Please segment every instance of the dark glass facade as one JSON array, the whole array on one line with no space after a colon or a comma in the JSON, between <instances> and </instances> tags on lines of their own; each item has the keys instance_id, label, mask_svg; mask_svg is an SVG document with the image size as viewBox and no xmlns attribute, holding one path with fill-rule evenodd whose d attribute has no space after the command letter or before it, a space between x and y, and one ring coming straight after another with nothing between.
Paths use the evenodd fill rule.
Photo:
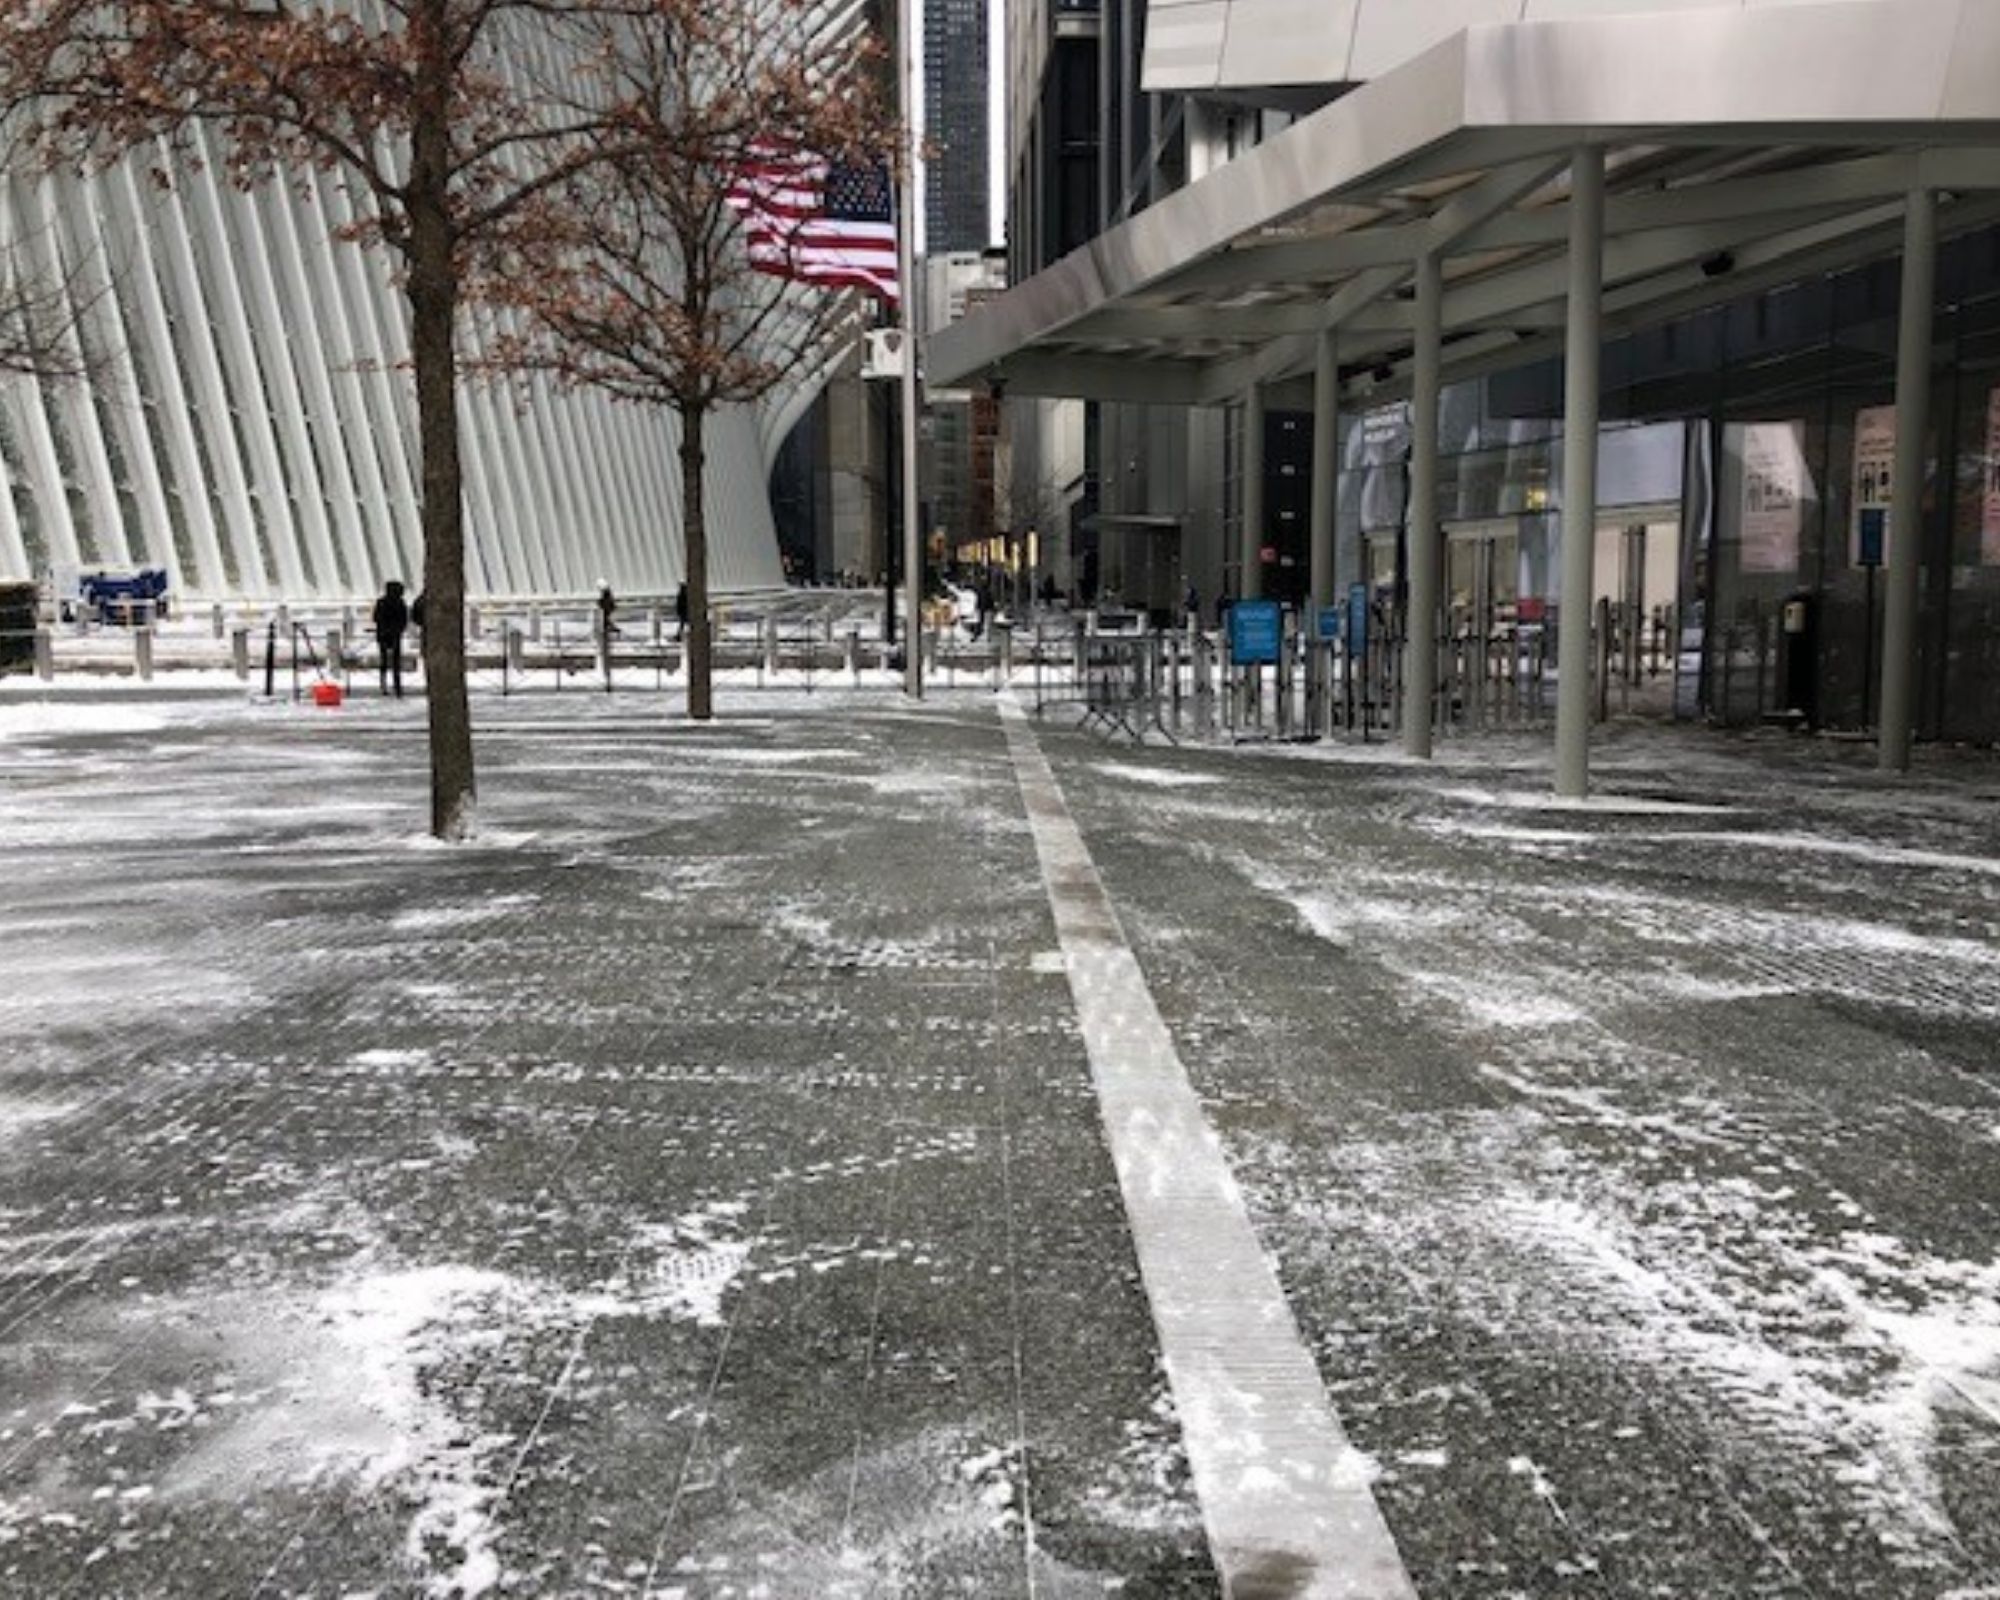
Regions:
<instances>
[{"instance_id":1,"label":"dark glass facade","mask_svg":"<svg viewBox=\"0 0 2000 1600\"><path fill-rule=\"evenodd\" d=\"M927 145L925 211L927 252L983 251L989 244L988 88L989 84L988 15L986 0L924 0L924 68Z\"/></svg>"},{"instance_id":2,"label":"dark glass facade","mask_svg":"<svg viewBox=\"0 0 2000 1600\"><path fill-rule=\"evenodd\" d=\"M1636 596L1647 619L1672 626L1676 710L1734 724L1795 715L1829 729L1871 729L1879 711L1890 489L1900 262L1892 257L1752 296L1606 345L1597 558L1599 597ZM1950 240L1940 253L1921 561L1918 731L1927 739L2000 743L2000 229ZM1554 613L1560 548L1562 363L1557 359L1446 390L1441 415L1440 505L1447 546L1446 603L1455 603L1450 559L1455 541L1501 542L1507 579L1498 592L1507 605ZM1349 419L1344 429L1338 565L1343 583L1358 576L1392 590L1400 584L1408 424L1401 407Z\"/></svg>"}]
</instances>

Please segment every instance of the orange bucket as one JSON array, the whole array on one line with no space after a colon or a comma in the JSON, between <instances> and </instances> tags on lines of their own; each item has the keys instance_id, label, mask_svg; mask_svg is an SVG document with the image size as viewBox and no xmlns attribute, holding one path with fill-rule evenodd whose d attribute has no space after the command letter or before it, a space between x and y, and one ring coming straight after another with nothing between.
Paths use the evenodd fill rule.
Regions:
<instances>
[{"instance_id":1,"label":"orange bucket","mask_svg":"<svg viewBox=\"0 0 2000 1600\"><path fill-rule=\"evenodd\" d=\"M314 705L324 707L338 707L343 701L343 692L338 684L328 681L319 681L312 684L311 695Z\"/></svg>"}]
</instances>

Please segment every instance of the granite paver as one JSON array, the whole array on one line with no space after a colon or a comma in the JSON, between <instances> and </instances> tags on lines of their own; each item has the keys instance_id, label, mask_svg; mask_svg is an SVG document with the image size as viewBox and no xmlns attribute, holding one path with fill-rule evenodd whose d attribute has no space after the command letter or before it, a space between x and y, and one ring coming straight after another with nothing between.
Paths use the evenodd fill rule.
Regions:
<instances>
[{"instance_id":1,"label":"granite paver","mask_svg":"<svg viewBox=\"0 0 2000 1600\"><path fill-rule=\"evenodd\" d=\"M1020 797L990 695L964 690L913 708L886 694L740 695L714 729L690 730L648 695L481 702L483 841L458 849L423 842L421 707L73 699L72 732L0 730L0 853L6 925L0 1004L0 1594L30 1596L1212 1596L1218 1592ZM1508 736L1449 743L1432 769L1376 749L1130 748L1049 724L1038 735L1420 1594L1428 1600L1564 1596L1989 1600L2000 1585L2000 775L1991 755L1925 752L1917 777L1885 781L1839 746L1629 727L1602 740L1599 777L1625 803L1551 808L1543 746Z\"/></svg>"}]
</instances>

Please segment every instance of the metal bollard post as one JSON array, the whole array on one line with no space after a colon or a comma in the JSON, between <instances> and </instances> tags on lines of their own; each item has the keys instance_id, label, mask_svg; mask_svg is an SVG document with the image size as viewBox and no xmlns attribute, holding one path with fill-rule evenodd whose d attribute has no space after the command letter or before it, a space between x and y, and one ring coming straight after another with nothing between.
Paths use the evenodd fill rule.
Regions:
<instances>
[{"instance_id":1,"label":"metal bollard post","mask_svg":"<svg viewBox=\"0 0 2000 1600\"><path fill-rule=\"evenodd\" d=\"M845 668L851 683L858 686L861 674L860 643L859 628L850 627L844 635L843 654Z\"/></svg>"},{"instance_id":2,"label":"metal bollard post","mask_svg":"<svg viewBox=\"0 0 2000 1600\"><path fill-rule=\"evenodd\" d=\"M468 603L466 607L466 635L469 641L482 638L483 622L479 606Z\"/></svg>"},{"instance_id":3,"label":"metal bollard post","mask_svg":"<svg viewBox=\"0 0 2000 1600\"><path fill-rule=\"evenodd\" d=\"M326 663L329 675L344 682L346 677L343 629L331 626L325 633L324 640Z\"/></svg>"},{"instance_id":4,"label":"metal bollard post","mask_svg":"<svg viewBox=\"0 0 2000 1600\"><path fill-rule=\"evenodd\" d=\"M1594 664L1596 671L1596 720L1601 723L1608 720L1609 696L1609 684L1613 655L1610 625L1611 613L1609 598L1598 598L1594 608L1595 638Z\"/></svg>"},{"instance_id":5,"label":"metal bollard post","mask_svg":"<svg viewBox=\"0 0 2000 1600\"><path fill-rule=\"evenodd\" d=\"M663 627L664 619L662 607L655 606L650 609L649 618L649 631L650 643L657 648L663 643Z\"/></svg>"},{"instance_id":6,"label":"metal bollard post","mask_svg":"<svg viewBox=\"0 0 2000 1600\"><path fill-rule=\"evenodd\" d=\"M277 607L274 614L275 625L279 633L290 638L293 624L289 605L281 603Z\"/></svg>"},{"instance_id":7,"label":"metal bollard post","mask_svg":"<svg viewBox=\"0 0 2000 1600\"><path fill-rule=\"evenodd\" d=\"M219 640L225 637L226 623L224 607L218 602L211 607L211 624L214 638Z\"/></svg>"},{"instance_id":8,"label":"metal bollard post","mask_svg":"<svg viewBox=\"0 0 2000 1600\"><path fill-rule=\"evenodd\" d=\"M1013 628L1011 623L1006 624L996 623L998 675L996 691L1005 687L1011 678L1013 667Z\"/></svg>"},{"instance_id":9,"label":"metal bollard post","mask_svg":"<svg viewBox=\"0 0 2000 1600\"><path fill-rule=\"evenodd\" d=\"M150 681L153 675L154 657L154 640L152 627L148 624L133 629L136 671L140 681Z\"/></svg>"},{"instance_id":10,"label":"metal bollard post","mask_svg":"<svg viewBox=\"0 0 2000 1600\"><path fill-rule=\"evenodd\" d=\"M539 642L542 634L542 618L540 608L532 605L528 608L527 617L527 636L531 641Z\"/></svg>"},{"instance_id":11,"label":"metal bollard post","mask_svg":"<svg viewBox=\"0 0 2000 1600\"><path fill-rule=\"evenodd\" d=\"M54 673L53 636L48 627L37 627L34 637L35 670L40 680L46 682L52 681Z\"/></svg>"},{"instance_id":12,"label":"metal bollard post","mask_svg":"<svg viewBox=\"0 0 2000 1600\"><path fill-rule=\"evenodd\" d=\"M766 671L775 676L779 669L779 630L776 615L768 615L763 622L763 652Z\"/></svg>"}]
</instances>

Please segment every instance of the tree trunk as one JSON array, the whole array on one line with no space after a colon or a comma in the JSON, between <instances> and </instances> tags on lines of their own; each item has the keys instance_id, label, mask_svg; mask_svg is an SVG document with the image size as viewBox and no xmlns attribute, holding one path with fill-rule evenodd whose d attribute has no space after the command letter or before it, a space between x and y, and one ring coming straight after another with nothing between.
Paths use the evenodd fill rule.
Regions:
<instances>
[{"instance_id":1,"label":"tree trunk","mask_svg":"<svg viewBox=\"0 0 2000 1600\"><path fill-rule=\"evenodd\" d=\"M708 567L703 484L705 407L695 406L681 410L682 433L679 453L684 521L684 541L689 602L688 634L686 643L688 667L688 716L696 722L712 719L712 646L708 584Z\"/></svg>"},{"instance_id":2,"label":"tree trunk","mask_svg":"<svg viewBox=\"0 0 2000 1600\"><path fill-rule=\"evenodd\" d=\"M474 762L464 654L465 600L464 530L455 341L458 277L448 206L449 154L446 97L440 86L419 111L412 130L412 168L408 206L412 352L418 401L424 555L422 652L426 677L432 793L431 833L444 841L468 838L475 823ZM450 71L441 56L433 71Z\"/></svg>"}]
</instances>

